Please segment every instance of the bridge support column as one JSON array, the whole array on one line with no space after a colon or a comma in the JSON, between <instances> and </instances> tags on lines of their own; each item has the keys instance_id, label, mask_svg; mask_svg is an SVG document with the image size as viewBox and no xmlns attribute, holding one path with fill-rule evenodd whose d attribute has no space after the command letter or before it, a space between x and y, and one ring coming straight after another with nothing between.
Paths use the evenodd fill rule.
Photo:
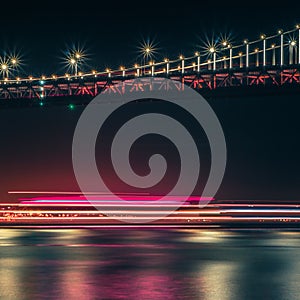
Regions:
<instances>
[{"instance_id":1,"label":"bridge support column","mask_svg":"<svg viewBox=\"0 0 300 300\"><path fill-rule=\"evenodd\" d=\"M257 49L255 50L256 54L256 67L259 67L259 49Z\"/></svg>"},{"instance_id":2,"label":"bridge support column","mask_svg":"<svg viewBox=\"0 0 300 300\"><path fill-rule=\"evenodd\" d=\"M280 47L280 65L283 66L284 64L284 38L283 31L279 31L281 40Z\"/></svg>"},{"instance_id":3,"label":"bridge support column","mask_svg":"<svg viewBox=\"0 0 300 300\"><path fill-rule=\"evenodd\" d=\"M241 52L239 53L240 61L240 68L243 68L243 53Z\"/></svg>"},{"instance_id":4,"label":"bridge support column","mask_svg":"<svg viewBox=\"0 0 300 300\"><path fill-rule=\"evenodd\" d=\"M263 41L263 65L265 68L266 64L266 38L264 38Z\"/></svg>"},{"instance_id":5,"label":"bridge support column","mask_svg":"<svg viewBox=\"0 0 300 300\"><path fill-rule=\"evenodd\" d=\"M298 31L298 64L300 64L300 25L297 25Z\"/></svg>"},{"instance_id":6,"label":"bridge support column","mask_svg":"<svg viewBox=\"0 0 300 300\"><path fill-rule=\"evenodd\" d=\"M232 50L232 46L230 49L230 66L229 66L231 70L233 66L232 61L233 55Z\"/></svg>"},{"instance_id":7,"label":"bridge support column","mask_svg":"<svg viewBox=\"0 0 300 300\"><path fill-rule=\"evenodd\" d=\"M246 46L246 66L248 69L249 65L249 45L247 41Z\"/></svg>"},{"instance_id":8,"label":"bridge support column","mask_svg":"<svg viewBox=\"0 0 300 300\"><path fill-rule=\"evenodd\" d=\"M216 68L216 50L213 54L213 69L215 72Z\"/></svg>"},{"instance_id":9,"label":"bridge support column","mask_svg":"<svg viewBox=\"0 0 300 300\"><path fill-rule=\"evenodd\" d=\"M290 44L289 47L289 63L291 66L294 62L294 49L293 45Z\"/></svg>"},{"instance_id":10,"label":"bridge support column","mask_svg":"<svg viewBox=\"0 0 300 300\"><path fill-rule=\"evenodd\" d=\"M154 63L152 63L151 70L151 76L154 76L155 70Z\"/></svg>"},{"instance_id":11,"label":"bridge support column","mask_svg":"<svg viewBox=\"0 0 300 300\"><path fill-rule=\"evenodd\" d=\"M226 56L223 58L224 62L223 68L226 69L227 69L227 60Z\"/></svg>"}]
</instances>

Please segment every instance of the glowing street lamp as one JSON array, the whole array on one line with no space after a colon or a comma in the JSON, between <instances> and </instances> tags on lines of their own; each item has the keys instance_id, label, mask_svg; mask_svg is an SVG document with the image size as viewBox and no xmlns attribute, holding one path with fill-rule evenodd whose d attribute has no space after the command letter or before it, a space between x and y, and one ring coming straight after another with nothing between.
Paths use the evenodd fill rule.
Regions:
<instances>
[{"instance_id":1,"label":"glowing street lamp","mask_svg":"<svg viewBox=\"0 0 300 300\"><path fill-rule=\"evenodd\" d=\"M16 56L11 56L7 57L0 57L0 73L2 73L5 79L9 77L9 73L18 68L20 64L20 61L18 57Z\"/></svg>"},{"instance_id":2,"label":"glowing street lamp","mask_svg":"<svg viewBox=\"0 0 300 300\"><path fill-rule=\"evenodd\" d=\"M169 60L168 58L165 58L164 61L166 64L166 74L169 74L170 65Z\"/></svg>"},{"instance_id":3,"label":"glowing street lamp","mask_svg":"<svg viewBox=\"0 0 300 300\"><path fill-rule=\"evenodd\" d=\"M75 71L75 76L77 76L78 70L78 63L76 59L74 58L70 58L69 62L73 69L74 67Z\"/></svg>"},{"instance_id":4,"label":"glowing street lamp","mask_svg":"<svg viewBox=\"0 0 300 300\"><path fill-rule=\"evenodd\" d=\"M233 51L232 46L230 43L227 47L229 48L229 68L232 69L233 65Z\"/></svg>"},{"instance_id":5,"label":"glowing street lamp","mask_svg":"<svg viewBox=\"0 0 300 300\"><path fill-rule=\"evenodd\" d=\"M280 65L283 66L284 62L284 33L282 29L280 29L279 31L278 29L278 33L280 36Z\"/></svg>"},{"instance_id":6,"label":"glowing street lamp","mask_svg":"<svg viewBox=\"0 0 300 300\"><path fill-rule=\"evenodd\" d=\"M246 38L244 41L244 43L246 46L246 68L250 67L249 66L249 42Z\"/></svg>"},{"instance_id":7,"label":"glowing street lamp","mask_svg":"<svg viewBox=\"0 0 300 300\"><path fill-rule=\"evenodd\" d=\"M212 55L213 53L213 70L216 70L216 48L213 46L209 48L208 50Z\"/></svg>"},{"instance_id":8,"label":"glowing street lamp","mask_svg":"<svg viewBox=\"0 0 300 300\"><path fill-rule=\"evenodd\" d=\"M68 55L67 58L67 64L70 68L74 70L75 77L76 76L78 75L78 71L79 63L83 61L85 56L84 53L84 52L76 50L71 50Z\"/></svg>"},{"instance_id":9,"label":"glowing street lamp","mask_svg":"<svg viewBox=\"0 0 300 300\"><path fill-rule=\"evenodd\" d=\"M297 24L296 27L297 30L298 28L298 64L300 64L300 24Z\"/></svg>"},{"instance_id":10,"label":"glowing street lamp","mask_svg":"<svg viewBox=\"0 0 300 300\"><path fill-rule=\"evenodd\" d=\"M123 66L121 66L120 69L122 72L122 77L125 77L125 67Z\"/></svg>"},{"instance_id":11,"label":"glowing street lamp","mask_svg":"<svg viewBox=\"0 0 300 300\"><path fill-rule=\"evenodd\" d=\"M262 33L261 38L263 41L263 66L266 66L266 36L267 35L263 34Z\"/></svg>"},{"instance_id":12,"label":"glowing street lamp","mask_svg":"<svg viewBox=\"0 0 300 300\"><path fill-rule=\"evenodd\" d=\"M18 61L17 58L13 57L12 59L11 57L11 63L13 67L16 67L18 65Z\"/></svg>"},{"instance_id":13,"label":"glowing street lamp","mask_svg":"<svg viewBox=\"0 0 300 300\"><path fill-rule=\"evenodd\" d=\"M151 54L152 49L150 47L146 47L144 50L145 55L148 56Z\"/></svg>"},{"instance_id":14,"label":"glowing street lamp","mask_svg":"<svg viewBox=\"0 0 300 300\"><path fill-rule=\"evenodd\" d=\"M275 66L276 64L276 44L272 44L271 47L273 49L272 54L272 65Z\"/></svg>"},{"instance_id":15,"label":"glowing street lamp","mask_svg":"<svg viewBox=\"0 0 300 300\"><path fill-rule=\"evenodd\" d=\"M155 58L155 54L157 53L156 43L155 42L150 40L151 39L146 39L148 40L143 40L138 47L138 51L139 53L138 58L140 58L141 59L140 64L141 64L141 68L140 68L145 74L146 72L146 60L149 61Z\"/></svg>"},{"instance_id":16,"label":"glowing street lamp","mask_svg":"<svg viewBox=\"0 0 300 300\"><path fill-rule=\"evenodd\" d=\"M75 57L78 61L82 56L81 53L77 52L75 53Z\"/></svg>"},{"instance_id":17,"label":"glowing street lamp","mask_svg":"<svg viewBox=\"0 0 300 300\"><path fill-rule=\"evenodd\" d=\"M290 65L294 64L294 49L295 49L297 44L296 40L291 40L289 44L290 44L289 49L289 57L290 57L289 61Z\"/></svg>"},{"instance_id":18,"label":"glowing street lamp","mask_svg":"<svg viewBox=\"0 0 300 300\"><path fill-rule=\"evenodd\" d=\"M184 74L185 70L185 63L184 56L182 55L180 55L179 58L181 61L181 73Z\"/></svg>"},{"instance_id":19,"label":"glowing street lamp","mask_svg":"<svg viewBox=\"0 0 300 300\"><path fill-rule=\"evenodd\" d=\"M5 63L2 63L0 67L1 67L1 72L3 73L3 77L6 78L8 77L9 68L7 63L3 62Z\"/></svg>"},{"instance_id":20,"label":"glowing street lamp","mask_svg":"<svg viewBox=\"0 0 300 300\"><path fill-rule=\"evenodd\" d=\"M225 41L221 41L223 42L221 43L223 47L227 47L229 43L227 40L223 40Z\"/></svg>"},{"instance_id":21,"label":"glowing street lamp","mask_svg":"<svg viewBox=\"0 0 300 300\"><path fill-rule=\"evenodd\" d=\"M259 67L259 48L257 48L255 49L256 57L256 67Z\"/></svg>"},{"instance_id":22,"label":"glowing street lamp","mask_svg":"<svg viewBox=\"0 0 300 300\"><path fill-rule=\"evenodd\" d=\"M195 52L195 56L197 57L197 71L199 74L200 70L200 54L197 50L197 52Z\"/></svg>"},{"instance_id":23,"label":"glowing street lamp","mask_svg":"<svg viewBox=\"0 0 300 300\"><path fill-rule=\"evenodd\" d=\"M240 62L240 68L243 68L243 52L239 52Z\"/></svg>"},{"instance_id":24,"label":"glowing street lamp","mask_svg":"<svg viewBox=\"0 0 300 300\"><path fill-rule=\"evenodd\" d=\"M215 53L215 47L210 47L209 50L210 53Z\"/></svg>"}]
</instances>

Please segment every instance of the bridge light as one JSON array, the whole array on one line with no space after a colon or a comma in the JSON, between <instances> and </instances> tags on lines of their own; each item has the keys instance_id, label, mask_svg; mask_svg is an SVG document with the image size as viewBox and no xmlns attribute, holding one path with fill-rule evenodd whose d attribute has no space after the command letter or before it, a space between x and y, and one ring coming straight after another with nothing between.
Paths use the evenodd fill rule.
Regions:
<instances>
[{"instance_id":1,"label":"bridge light","mask_svg":"<svg viewBox=\"0 0 300 300\"><path fill-rule=\"evenodd\" d=\"M243 52L239 52L239 53L240 58L243 54Z\"/></svg>"},{"instance_id":2,"label":"bridge light","mask_svg":"<svg viewBox=\"0 0 300 300\"><path fill-rule=\"evenodd\" d=\"M185 56L181 55L179 57L181 60L185 58L183 57Z\"/></svg>"},{"instance_id":3,"label":"bridge light","mask_svg":"<svg viewBox=\"0 0 300 300\"><path fill-rule=\"evenodd\" d=\"M4 71L6 71L8 69L8 65L4 63L1 65L1 69Z\"/></svg>"},{"instance_id":4,"label":"bridge light","mask_svg":"<svg viewBox=\"0 0 300 300\"><path fill-rule=\"evenodd\" d=\"M272 44L271 47L274 49L276 46L276 44Z\"/></svg>"},{"instance_id":5,"label":"bridge light","mask_svg":"<svg viewBox=\"0 0 300 300\"><path fill-rule=\"evenodd\" d=\"M164 61L166 63L170 60L167 58L165 58Z\"/></svg>"},{"instance_id":6,"label":"bridge light","mask_svg":"<svg viewBox=\"0 0 300 300\"><path fill-rule=\"evenodd\" d=\"M11 59L11 63L13 66L17 66L18 62L17 58L13 57Z\"/></svg>"},{"instance_id":7,"label":"bridge light","mask_svg":"<svg viewBox=\"0 0 300 300\"><path fill-rule=\"evenodd\" d=\"M76 63L76 60L73 58L70 59L70 64L73 65L77 64Z\"/></svg>"},{"instance_id":8,"label":"bridge light","mask_svg":"<svg viewBox=\"0 0 300 300\"><path fill-rule=\"evenodd\" d=\"M150 59L154 57L157 51L156 44L154 41L147 40L149 41L144 41L141 43L140 44L139 50L140 54L144 60L144 66L145 64L145 58Z\"/></svg>"},{"instance_id":9,"label":"bridge light","mask_svg":"<svg viewBox=\"0 0 300 300\"><path fill-rule=\"evenodd\" d=\"M47 78L44 76L41 77L43 81L44 80Z\"/></svg>"},{"instance_id":10,"label":"bridge light","mask_svg":"<svg viewBox=\"0 0 300 300\"><path fill-rule=\"evenodd\" d=\"M266 37L266 35L265 34L261 34L260 38L263 39L267 38Z\"/></svg>"},{"instance_id":11,"label":"bridge light","mask_svg":"<svg viewBox=\"0 0 300 300\"><path fill-rule=\"evenodd\" d=\"M199 56L200 54L197 50L195 53L195 56Z\"/></svg>"},{"instance_id":12,"label":"bridge light","mask_svg":"<svg viewBox=\"0 0 300 300\"><path fill-rule=\"evenodd\" d=\"M32 76L29 76L29 79L30 81L34 79L33 78Z\"/></svg>"},{"instance_id":13,"label":"bridge light","mask_svg":"<svg viewBox=\"0 0 300 300\"><path fill-rule=\"evenodd\" d=\"M209 50L210 53L214 53L216 51L215 47L210 47Z\"/></svg>"},{"instance_id":14,"label":"bridge light","mask_svg":"<svg viewBox=\"0 0 300 300\"><path fill-rule=\"evenodd\" d=\"M225 39L222 43L222 46L226 47L228 45L228 41L226 40Z\"/></svg>"},{"instance_id":15,"label":"bridge light","mask_svg":"<svg viewBox=\"0 0 300 300\"><path fill-rule=\"evenodd\" d=\"M297 24L296 27L298 29L300 29L300 24Z\"/></svg>"},{"instance_id":16,"label":"bridge light","mask_svg":"<svg viewBox=\"0 0 300 300\"><path fill-rule=\"evenodd\" d=\"M82 56L80 52L76 52L75 54L75 58L78 59L80 59Z\"/></svg>"},{"instance_id":17,"label":"bridge light","mask_svg":"<svg viewBox=\"0 0 300 300\"><path fill-rule=\"evenodd\" d=\"M291 40L293 41L290 41L291 46L294 46L292 47L296 46L297 42L295 40Z\"/></svg>"},{"instance_id":18,"label":"bridge light","mask_svg":"<svg viewBox=\"0 0 300 300\"><path fill-rule=\"evenodd\" d=\"M244 44L248 44L249 43L248 39L245 39L244 42Z\"/></svg>"},{"instance_id":19,"label":"bridge light","mask_svg":"<svg viewBox=\"0 0 300 300\"><path fill-rule=\"evenodd\" d=\"M124 71L125 69L124 65L123 67L122 65L120 68L121 71Z\"/></svg>"},{"instance_id":20,"label":"bridge light","mask_svg":"<svg viewBox=\"0 0 300 300\"><path fill-rule=\"evenodd\" d=\"M279 29L278 32L278 34L283 34L283 30L281 29Z\"/></svg>"}]
</instances>

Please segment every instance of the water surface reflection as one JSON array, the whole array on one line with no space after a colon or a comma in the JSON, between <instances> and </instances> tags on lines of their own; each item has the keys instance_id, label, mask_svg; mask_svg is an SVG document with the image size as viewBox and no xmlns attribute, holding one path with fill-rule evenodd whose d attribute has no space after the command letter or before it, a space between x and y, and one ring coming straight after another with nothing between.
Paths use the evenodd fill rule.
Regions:
<instances>
[{"instance_id":1,"label":"water surface reflection","mask_svg":"<svg viewBox=\"0 0 300 300\"><path fill-rule=\"evenodd\" d=\"M299 261L300 249L300 233L294 232L270 231L229 231L207 230L104 230L43 230L1 229L0 234L0 276L1 284L0 299L172 299L231 299L299 299L300 289L298 283L300 279L300 265Z\"/></svg>"}]
</instances>

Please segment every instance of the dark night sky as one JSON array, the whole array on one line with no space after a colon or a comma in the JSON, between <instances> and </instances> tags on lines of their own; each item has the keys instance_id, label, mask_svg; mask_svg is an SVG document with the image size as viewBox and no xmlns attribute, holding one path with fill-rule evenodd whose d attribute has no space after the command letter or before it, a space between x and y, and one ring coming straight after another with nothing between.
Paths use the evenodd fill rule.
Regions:
<instances>
[{"instance_id":1,"label":"dark night sky","mask_svg":"<svg viewBox=\"0 0 300 300\"><path fill-rule=\"evenodd\" d=\"M188 55L192 54L206 34L209 38L215 33L216 38L220 33L225 34L231 33L237 43L246 38L256 38L262 33L274 33L278 28L291 29L299 20L299 11L300 5L295 1L285 1L283 5L279 6L276 1L225 1L165 1L91 1L87 2L81 1L43 1L35 2L24 1L15 5L8 3L1 3L1 12L0 24L1 28L0 41L1 52L16 48L23 55L25 74L39 75L43 73L56 73L65 72L61 63L62 52L74 43L84 45L90 55L89 66L98 70L103 70L107 67L118 67L122 64L132 66L137 60L137 47L143 38L150 38L155 40L160 48L158 52L157 59L165 57L176 57L181 53Z\"/></svg>"},{"instance_id":2,"label":"dark night sky","mask_svg":"<svg viewBox=\"0 0 300 300\"><path fill-rule=\"evenodd\" d=\"M22 2L17 4L1 3L0 34L0 51L4 52L15 48L23 54L25 74L38 75L65 72L59 63L63 50L73 43L85 44L86 48L90 54L90 66L98 70L121 65L133 65L136 61L138 44L143 38L154 38L160 47L157 59L167 56L171 58L176 57L181 53L188 55L193 53L200 42L200 37L231 33L237 42L247 38L256 38L262 33L274 33L278 28L291 29L300 19L300 5L295 1L287 1L281 6L272 1L243 1L226 3L213 1L182 1L182 3L168 1L114 2L53 2L41 1L37 3ZM286 197L297 198L299 191L297 187L300 146L297 138L300 127L297 113L299 106L296 93L287 95L283 94L274 103L272 98L255 98L211 101L224 128L228 144L229 155L228 168L220 195L224 198L257 198L282 199ZM65 190L76 189L76 183L72 171L71 151L72 135L81 110L77 108L70 112L67 107L41 108L8 109L0 111L0 139L1 143L0 158L0 201L7 201L7 190L40 190Z\"/></svg>"}]
</instances>

